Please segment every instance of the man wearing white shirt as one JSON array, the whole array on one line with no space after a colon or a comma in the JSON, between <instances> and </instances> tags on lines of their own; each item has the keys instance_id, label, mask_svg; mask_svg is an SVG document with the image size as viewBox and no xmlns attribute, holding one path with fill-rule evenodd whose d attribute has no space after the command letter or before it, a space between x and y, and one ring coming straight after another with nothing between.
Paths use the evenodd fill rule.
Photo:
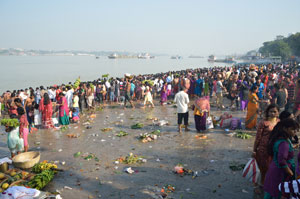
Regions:
<instances>
[{"instance_id":1,"label":"man wearing white shirt","mask_svg":"<svg viewBox=\"0 0 300 199\"><path fill-rule=\"evenodd\" d=\"M71 108L73 104L73 92L74 92L72 88L68 86L67 87L68 91L66 93L65 97L67 101L69 109L70 108Z\"/></svg>"},{"instance_id":2,"label":"man wearing white shirt","mask_svg":"<svg viewBox=\"0 0 300 199\"><path fill-rule=\"evenodd\" d=\"M181 128L182 120L183 118L184 120L185 131L189 131L188 127L188 120L189 116L188 109L189 98L187 93L188 91L188 89L184 88L184 90L182 90L175 95L174 101L177 105L178 121L178 132L182 133L181 132Z\"/></svg>"},{"instance_id":3,"label":"man wearing white shirt","mask_svg":"<svg viewBox=\"0 0 300 199\"><path fill-rule=\"evenodd\" d=\"M55 100L56 98L56 93L53 87L50 87L49 91L48 89L48 94L51 101L53 102L57 101Z\"/></svg>"}]
</instances>

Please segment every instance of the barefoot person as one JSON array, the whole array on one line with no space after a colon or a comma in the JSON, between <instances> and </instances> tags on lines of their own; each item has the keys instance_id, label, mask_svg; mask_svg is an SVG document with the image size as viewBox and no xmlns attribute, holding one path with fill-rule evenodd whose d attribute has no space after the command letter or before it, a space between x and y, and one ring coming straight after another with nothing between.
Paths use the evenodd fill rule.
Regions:
<instances>
[{"instance_id":1,"label":"barefoot person","mask_svg":"<svg viewBox=\"0 0 300 199\"><path fill-rule=\"evenodd\" d=\"M66 126L64 125L69 125L69 109L67 103L67 101L63 93L60 93L59 95L60 99L57 104L59 107L59 121L60 125Z\"/></svg>"},{"instance_id":2,"label":"barefoot person","mask_svg":"<svg viewBox=\"0 0 300 199\"><path fill-rule=\"evenodd\" d=\"M150 86L151 85L147 85L145 91L145 92L144 107L142 108L145 108L148 101L150 103L152 108L154 108L153 100L151 92L152 90Z\"/></svg>"},{"instance_id":3,"label":"barefoot person","mask_svg":"<svg viewBox=\"0 0 300 199\"><path fill-rule=\"evenodd\" d=\"M54 128L54 125L52 119L53 110L52 103L49 97L48 93L45 93L43 97L40 102L39 107L39 111L42 115L42 124L43 128L50 129L50 128Z\"/></svg>"},{"instance_id":4,"label":"barefoot person","mask_svg":"<svg viewBox=\"0 0 300 199\"><path fill-rule=\"evenodd\" d=\"M181 128L182 120L183 118L184 120L185 131L189 131L188 126L188 119L189 115L188 112L188 108L189 98L187 93L189 89L183 88L185 90L182 90L175 95L175 97L174 101L177 105L178 121L178 132L181 132Z\"/></svg>"},{"instance_id":5,"label":"barefoot person","mask_svg":"<svg viewBox=\"0 0 300 199\"><path fill-rule=\"evenodd\" d=\"M268 170L268 167L270 163L270 160L267 149L268 147L269 138L274 127L279 121L278 117L279 115L279 107L274 104L272 104L267 107L265 114L265 119L261 121L258 125L257 130L255 141L253 149L253 153L252 155L256 160L261 173L261 186L265 185L264 184L265 177Z\"/></svg>"},{"instance_id":6,"label":"barefoot person","mask_svg":"<svg viewBox=\"0 0 300 199\"><path fill-rule=\"evenodd\" d=\"M86 94L87 100L88 110L89 110L93 109L93 105L94 95L93 90L90 85L89 83L87 86L87 90Z\"/></svg>"},{"instance_id":7,"label":"barefoot person","mask_svg":"<svg viewBox=\"0 0 300 199\"><path fill-rule=\"evenodd\" d=\"M24 151L27 152L28 150L28 134L29 132L28 127L29 123L28 123L25 111L23 107L18 107L17 109L19 121L20 124L19 129L19 134L22 139L23 137L24 145Z\"/></svg>"},{"instance_id":8,"label":"barefoot person","mask_svg":"<svg viewBox=\"0 0 300 199\"><path fill-rule=\"evenodd\" d=\"M131 82L130 84L129 80L129 77L126 77L125 90L125 95L124 108L126 108L126 102L129 101L130 105L131 103L132 108L136 108L135 107L130 97Z\"/></svg>"}]
</instances>

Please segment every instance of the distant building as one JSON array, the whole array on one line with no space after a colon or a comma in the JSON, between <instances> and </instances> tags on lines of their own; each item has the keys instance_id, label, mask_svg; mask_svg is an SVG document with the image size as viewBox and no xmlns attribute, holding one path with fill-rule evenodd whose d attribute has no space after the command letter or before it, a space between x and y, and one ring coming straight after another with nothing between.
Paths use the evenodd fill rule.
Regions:
<instances>
[{"instance_id":1,"label":"distant building","mask_svg":"<svg viewBox=\"0 0 300 199\"><path fill-rule=\"evenodd\" d=\"M247 52L245 56L243 56L243 59L248 60L255 60L260 59L262 55L261 56L261 52L260 54L259 52L255 50L250 50L252 51Z\"/></svg>"},{"instance_id":2,"label":"distant building","mask_svg":"<svg viewBox=\"0 0 300 199\"><path fill-rule=\"evenodd\" d=\"M277 35L275 40L280 40L284 39L284 36L282 35Z\"/></svg>"}]
</instances>

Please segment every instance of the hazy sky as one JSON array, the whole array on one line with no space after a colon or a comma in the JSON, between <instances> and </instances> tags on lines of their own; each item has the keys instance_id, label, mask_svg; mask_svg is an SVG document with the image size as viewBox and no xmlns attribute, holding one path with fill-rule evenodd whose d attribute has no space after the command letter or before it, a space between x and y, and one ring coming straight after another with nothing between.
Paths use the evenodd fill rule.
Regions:
<instances>
[{"instance_id":1,"label":"hazy sky","mask_svg":"<svg viewBox=\"0 0 300 199\"><path fill-rule=\"evenodd\" d=\"M264 41L272 40L278 35L285 35L294 32L300 32L300 0L189 0L78 0L0 0L0 48L18 47L27 49L64 50L70 49L75 50L111 50L139 52L150 52L174 54L197 55L243 53L260 47Z\"/></svg>"}]
</instances>

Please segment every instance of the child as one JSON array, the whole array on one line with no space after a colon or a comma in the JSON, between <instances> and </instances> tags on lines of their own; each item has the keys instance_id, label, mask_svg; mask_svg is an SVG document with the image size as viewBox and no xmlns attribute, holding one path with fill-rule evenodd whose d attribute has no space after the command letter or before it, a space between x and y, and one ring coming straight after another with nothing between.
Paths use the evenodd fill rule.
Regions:
<instances>
[{"instance_id":1,"label":"child","mask_svg":"<svg viewBox=\"0 0 300 199\"><path fill-rule=\"evenodd\" d=\"M79 123L80 118L79 117L79 109L73 108L72 111L72 119L73 123Z\"/></svg>"},{"instance_id":2,"label":"child","mask_svg":"<svg viewBox=\"0 0 300 199\"><path fill-rule=\"evenodd\" d=\"M40 111L39 110L39 105L37 104L35 104L34 109L34 124L36 128L40 129L40 128L42 124L42 115Z\"/></svg>"},{"instance_id":3,"label":"child","mask_svg":"<svg viewBox=\"0 0 300 199\"><path fill-rule=\"evenodd\" d=\"M20 133L20 137L23 138L24 142L24 151L27 152L28 150L28 134L29 132L28 127L29 123L28 123L24 108L22 107L18 107L17 109L19 121L20 123L19 131Z\"/></svg>"},{"instance_id":4,"label":"child","mask_svg":"<svg viewBox=\"0 0 300 199\"><path fill-rule=\"evenodd\" d=\"M143 108L145 108L148 101L150 103L152 108L154 108L153 100L151 92L152 90L150 86L148 85L147 84L145 91L145 95L144 104Z\"/></svg>"},{"instance_id":5,"label":"child","mask_svg":"<svg viewBox=\"0 0 300 199\"><path fill-rule=\"evenodd\" d=\"M27 116L29 124L29 132L32 133L37 130L34 126L34 108L36 104L35 100L33 103L32 101L32 105L29 107L28 112L28 116Z\"/></svg>"},{"instance_id":6,"label":"child","mask_svg":"<svg viewBox=\"0 0 300 199\"><path fill-rule=\"evenodd\" d=\"M280 121L281 121L288 118L293 119L294 119L294 115L291 113L287 111L282 111L279 116ZM293 144L294 148L298 148L299 146L299 140L297 135L295 135L291 140L291 141Z\"/></svg>"}]
</instances>

